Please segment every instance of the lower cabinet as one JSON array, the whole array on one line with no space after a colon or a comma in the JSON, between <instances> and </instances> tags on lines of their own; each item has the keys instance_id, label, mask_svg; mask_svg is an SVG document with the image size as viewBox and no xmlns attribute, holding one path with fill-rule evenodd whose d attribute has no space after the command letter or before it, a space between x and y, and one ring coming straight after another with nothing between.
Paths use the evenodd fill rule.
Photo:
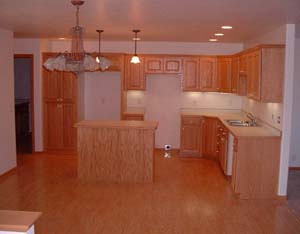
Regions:
<instances>
[{"instance_id":1,"label":"lower cabinet","mask_svg":"<svg viewBox=\"0 0 300 234\"><path fill-rule=\"evenodd\" d=\"M181 119L180 143L180 155L183 156L201 156L202 150L202 138L203 132L202 128L203 124L203 118L199 116L182 116Z\"/></svg>"},{"instance_id":2,"label":"lower cabinet","mask_svg":"<svg viewBox=\"0 0 300 234\"><path fill-rule=\"evenodd\" d=\"M219 121L218 120L217 127L217 154L218 160L225 175L227 174L228 154L228 141L229 133L226 127Z\"/></svg>"},{"instance_id":3,"label":"lower cabinet","mask_svg":"<svg viewBox=\"0 0 300 234\"><path fill-rule=\"evenodd\" d=\"M217 125L218 119L214 117L203 117L204 121L203 122L203 130L204 134L203 141L203 155L212 157L216 157L217 149Z\"/></svg>"},{"instance_id":4,"label":"lower cabinet","mask_svg":"<svg viewBox=\"0 0 300 234\"><path fill-rule=\"evenodd\" d=\"M280 156L280 145L281 137L244 137L242 138L235 138L234 143L233 166L231 183L234 191L241 199L250 199L254 198L259 199L268 199L277 197L279 172Z\"/></svg>"}]
</instances>

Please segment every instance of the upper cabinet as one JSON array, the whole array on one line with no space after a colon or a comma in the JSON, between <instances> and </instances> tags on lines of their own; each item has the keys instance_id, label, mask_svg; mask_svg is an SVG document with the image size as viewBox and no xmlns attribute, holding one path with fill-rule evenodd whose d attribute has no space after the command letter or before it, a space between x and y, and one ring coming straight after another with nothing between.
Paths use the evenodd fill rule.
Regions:
<instances>
[{"instance_id":1,"label":"upper cabinet","mask_svg":"<svg viewBox=\"0 0 300 234\"><path fill-rule=\"evenodd\" d=\"M247 68L246 72L248 85L248 97L257 101L266 102L271 102L278 103L282 102L283 89L284 71L284 47L280 46L276 46L272 47L263 47L247 54Z\"/></svg>"},{"instance_id":2,"label":"upper cabinet","mask_svg":"<svg viewBox=\"0 0 300 234\"><path fill-rule=\"evenodd\" d=\"M164 61L163 57L158 57L160 56L155 57L147 56L145 58L145 73L163 73L164 69Z\"/></svg>"},{"instance_id":3,"label":"upper cabinet","mask_svg":"<svg viewBox=\"0 0 300 234\"><path fill-rule=\"evenodd\" d=\"M240 76L239 71L239 58L238 56L234 56L232 59L232 67L231 71L232 69L231 85L231 89L232 93L238 93L239 85L239 80Z\"/></svg>"},{"instance_id":4,"label":"upper cabinet","mask_svg":"<svg viewBox=\"0 0 300 234\"><path fill-rule=\"evenodd\" d=\"M182 87L183 91L199 91L199 62L198 58L194 57L187 57L183 59L183 70L182 83Z\"/></svg>"},{"instance_id":5,"label":"upper cabinet","mask_svg":"<svg viewBox=\"0 0 300 234\"><path fill-rule=\"evenodd\" d=\"M211 92L217 92L219 89L219 84L217 74L217 59L214 57L201 57L199 61L199 67L200 83L199 81L200 87L200 91Z\"/></svg>"},{"instance_id":6,"label":"upper cabinet","mask_svg":"<svg viewBox=\"0 0 300 234\"><path fill-rule=\"evenodd\" d=\"M220 92L229 93L231 92L231 68L232 58L230 57L219 57L218 60L218 77L220 84Z\"/></svg>"},{"instance_id":7,"label":"upper cabinet","mask_svg":"<svg viewBox=\"0 0 300 234\"><path fill-rule=\"evenodd\" d=\"M124 76L125 84L125 89L128 90L145 90L146 86L145 76L144 69L144 58L141 56L139 56L141 62L138 64L134 64L130 62L131 60L132 55L126 55L125 58L125 72Z\"/></svg>"},{"instance_id":8,"label":"upper cabinet","mask_svg":"<svg viewBox=\"0 0 300 234\"><path fill-rule=\"evenodd\" d=\"M163 74L178 74L182 72L182 59L178 57L162 56L145 56L145 73L152 74L158 73Z\"/></svg>"}]
</instances>

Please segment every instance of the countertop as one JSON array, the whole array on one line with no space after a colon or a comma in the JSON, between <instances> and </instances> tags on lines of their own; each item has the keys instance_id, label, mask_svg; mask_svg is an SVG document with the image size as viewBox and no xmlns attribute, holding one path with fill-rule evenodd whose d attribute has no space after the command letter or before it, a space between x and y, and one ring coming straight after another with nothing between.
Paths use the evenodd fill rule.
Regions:
<instances>
[{"instance_id":1,"label":"countertop","mask_svg":"<svg viewBox=\"0 0 300 234\"><path fill-rule=\"evenodd\" d=\"M35 221L40 217L42 213L40 212L17 211L7 210L0 210L0 231L24 232L28 231Z\"/></svg>"},{"instance_id":2,"label":"countertop","mask_svg":"<svg viewBox=\"0 0 300 234\"><path fill-rule=\"evenodd\" d=\"M157 129L158 125L158 122L156 121L144 121L124 120L118 121L102 120L84 120L75 124L75 127L80 128L78 127L93 128L126 128L145 129Z\"/></svg>"},{"instance_id":3,"label":"countertop","mask_svg":"<svg viewBox=\"0 0 300 234\"><path fill-rule=\"evenodd\" d=\"M243 120L248 120L246 116L245 117L245 113L239 110L219 110L199 109L182 109L180 113L182 114L180 115L197 116L214 117L219 119L234 136L239 138L240 137L280 137L281 135L281 131L266 124L259 120L258 121L258 126L252 127L248 127L232 126L227 123L226 120L230 119Z\"/></svg>"}]
</instances>

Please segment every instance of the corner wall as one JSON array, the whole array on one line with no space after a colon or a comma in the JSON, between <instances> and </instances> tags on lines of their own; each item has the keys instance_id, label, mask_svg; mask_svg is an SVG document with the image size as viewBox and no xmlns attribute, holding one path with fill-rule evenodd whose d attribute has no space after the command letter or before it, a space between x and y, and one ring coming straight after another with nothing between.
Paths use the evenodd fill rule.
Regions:
<instances>
[{"instance_id":1,"label":"corner wall","mask_svg":"<svg viewBox=\"0 0 300 234\"><path fill-rule=\"evenodd\" d=\"M15 123L14 100L14 88L13 53L13 32L6 30L0 29L0 68L1 66L0 75L0 108L1 112L0 131L0 175L10 170L16 166L16 151L15 128Z\"/></svg>"}]
</instances>

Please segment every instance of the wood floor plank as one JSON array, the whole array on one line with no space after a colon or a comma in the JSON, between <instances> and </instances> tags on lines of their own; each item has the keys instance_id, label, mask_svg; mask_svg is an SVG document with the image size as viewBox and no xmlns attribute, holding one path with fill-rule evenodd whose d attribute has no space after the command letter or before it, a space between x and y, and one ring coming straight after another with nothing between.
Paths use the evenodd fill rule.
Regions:
<instances>
[{"instance_id":1,"label":"wood floor plank","mask_svg":"<svg viewBox=\"0 0 300 234\"><path fill-rule=\"evenodd\" d=\"M156 151L155 156L154 184L119 184L95 182L84 182L77 179L77 161L75 155L36 154L18 156L18 168L5 176L0 177L0 209L11 209L35 211L40 211L44 213L36 224L36 234L99 234L188 234L200 234L204 233L217 234L300 234L300 223L288 207L284 201L264 200L238 200L233 193L229 183L224 177L218 164L214 161L206 159L180 158L175 154L169 159L163 157L163 151Z\"/></svg>"}]
</instances>

